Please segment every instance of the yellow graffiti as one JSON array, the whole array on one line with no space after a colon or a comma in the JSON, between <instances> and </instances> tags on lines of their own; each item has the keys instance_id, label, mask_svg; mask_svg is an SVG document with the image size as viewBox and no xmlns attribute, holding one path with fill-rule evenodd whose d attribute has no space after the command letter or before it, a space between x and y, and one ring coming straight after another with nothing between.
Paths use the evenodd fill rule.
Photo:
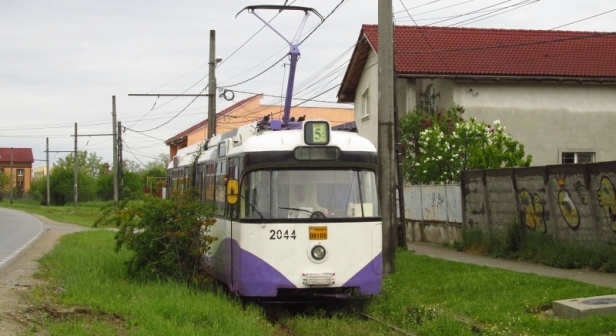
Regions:
<instances>
[{"instance_id":1,"label":"yellow graffiti","mask_svg":"<svg viewBox=\"0 0 616 336\"><path fill-rule=\"evenodd\" d=\"M519 195L522 206L523 204L525 215L525 225L531 228L539 230L544 233L547 231L546 227L546 223L544 217L544 210L543 203L541 199L538 194L532 194L525 189L522 189Z\"/></svg>"},{"instance_id":2,"label":"yellow graffiti","mask_svg":"<svg viewBox=\"0 0 616 336\"><path fill-rule=\"evenodd\" d=\"M613 184L609 178L604 176L601 180L600 187L598 191L597 190L599 204L604 210L608 224L612 231L616 232L616 202L615 189Z\"/></svg>"},{"instance_id":3,"label":"yellow graffiti","mask_svg":"<svg viewBox=\"0 0 616 336\"><path fill-rule=\"evenodd\" d=\"M560 189L558 196L558 201L560 209L564 219L567 223L572 229L577 230L580 224L580 219L579 214L576 207L571 198L569 192L565 189Z\"/></svg>"}]
</instances>

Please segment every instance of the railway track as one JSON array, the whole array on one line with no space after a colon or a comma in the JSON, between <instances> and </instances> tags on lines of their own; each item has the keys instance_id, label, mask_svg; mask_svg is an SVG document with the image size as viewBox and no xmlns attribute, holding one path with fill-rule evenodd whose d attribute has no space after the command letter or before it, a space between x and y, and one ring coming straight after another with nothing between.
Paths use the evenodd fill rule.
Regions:
<instances>
[{"instance_id":1,"label":"railway track","mask_svg":"<svg viewBox=\"0 0 616 336\"><path fill-rule=\"evenodd\" d=\"M342 303L338 302L332 305L329 303L321 303L314 305L308 305L305 303L294 303L290 304L286 303L282 304L278 303L274 304L270 303L266 304L262 303L258 303L264 310L267 320L274 325L278 327L280 331L280 335L296 335L300 333L294 331L290 326L285 324L285 320L290 319L297 315L314 315L318 311L319 318L327 319L332 317L334 314L342 312L349 314L349 318L356 317L376 323L386 327L390 329L398 334L408 336L416 336L416 335L363 312L357 311L358 307L352 303ZM324 316L320 315L324 312Z\"/></svg>"}]
</instances>

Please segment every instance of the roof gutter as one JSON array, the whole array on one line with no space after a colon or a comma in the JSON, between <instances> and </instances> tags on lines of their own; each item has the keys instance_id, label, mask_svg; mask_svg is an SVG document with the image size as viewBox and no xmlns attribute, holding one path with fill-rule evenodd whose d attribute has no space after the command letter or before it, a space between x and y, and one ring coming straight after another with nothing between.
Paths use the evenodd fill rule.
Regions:
<instances>
[{"instance_id":1,"label":"roof gutter","mask_svg":"<svg viewBox=\"0 0 616 336\"><path fill-rule=\"evenodd\" d=\"M462 75L440 74L431 74L427 73L413 74L397 73L398 78L413 78L436 79L449 79L460 82L537 82L568 83L591 84L605 84L612 85L616 84L616 77L587 77L543 76L513 76L491 75Z\"/></svg>"}]
</instances>

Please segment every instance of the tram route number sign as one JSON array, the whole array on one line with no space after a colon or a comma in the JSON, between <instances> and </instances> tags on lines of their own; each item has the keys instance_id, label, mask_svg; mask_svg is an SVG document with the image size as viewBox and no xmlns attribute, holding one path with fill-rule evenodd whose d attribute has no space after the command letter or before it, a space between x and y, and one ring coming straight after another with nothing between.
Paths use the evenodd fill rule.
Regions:
<instances>
[{"instance_id":1,"label":"tram route number sign","mask_svg":"<svg viewBox=\"0 0 616 336\"><path fill-rule=\"evenodd\" d=\"M309 226L309 240L327 240L327 227L325 226L321 226L315 227L311 226L310 228Z\"/></svg>"},{"instance_id":2,"label":"tram route number sign","mask_svg":"<svg viewBox=\"0 0 616 336\"><path fill-rule=\"evenodd\" d=\"M328 122L324 121L307 121L304 126L304 140L306 144L311 145L325 145L329 144L330 138L330 126Z\"/></svg>"}]
</instances>

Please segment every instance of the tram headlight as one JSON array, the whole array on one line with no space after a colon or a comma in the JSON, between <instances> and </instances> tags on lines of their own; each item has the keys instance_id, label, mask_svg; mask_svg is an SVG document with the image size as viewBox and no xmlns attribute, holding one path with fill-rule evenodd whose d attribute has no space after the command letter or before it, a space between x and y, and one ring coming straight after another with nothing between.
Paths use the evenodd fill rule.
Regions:
<instances>
[{"instance_id":1,"label":"tram headlight","mask_svg":"<svg viewBox=\"0 0 616 336\"><path fill-rule=\"evenodd\" d=\"M312 257L316 260L322 260L326 255L326 251L324 247L320 245L316 245L311 249L311 253Z\"/></svg>"}]
</instances>

